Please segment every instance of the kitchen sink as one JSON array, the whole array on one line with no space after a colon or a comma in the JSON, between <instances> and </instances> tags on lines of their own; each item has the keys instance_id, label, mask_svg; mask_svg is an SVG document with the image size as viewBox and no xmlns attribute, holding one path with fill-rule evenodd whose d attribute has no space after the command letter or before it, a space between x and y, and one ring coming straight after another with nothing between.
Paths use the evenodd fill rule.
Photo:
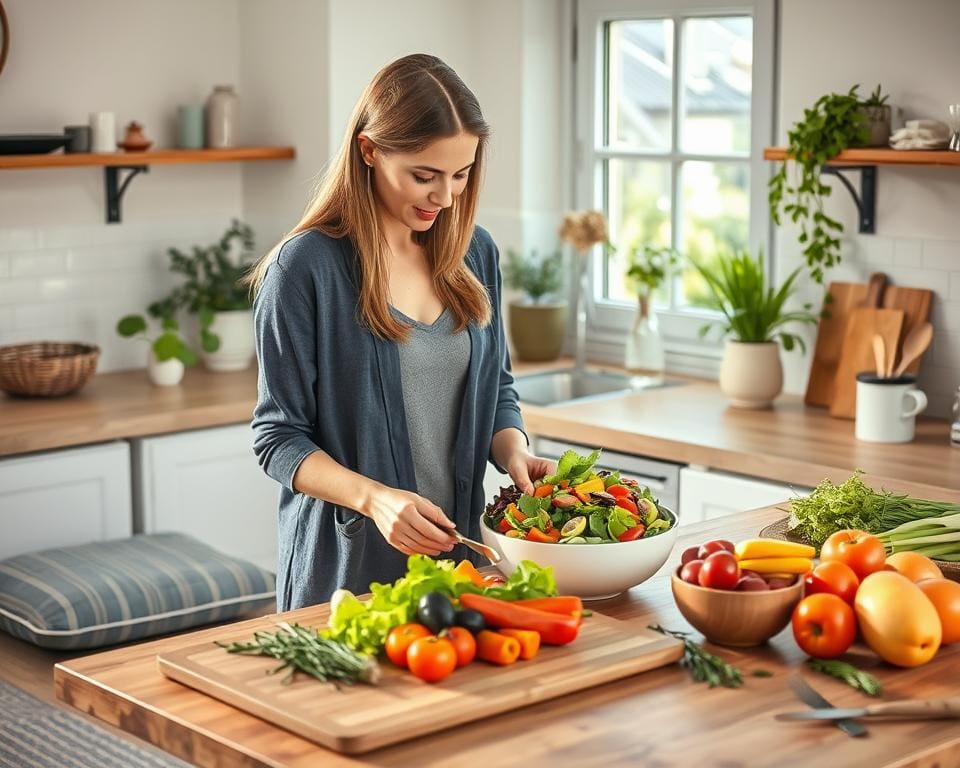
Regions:
<instances>
[{"instance_id":1,"label":"kitchen sink","mask_svg":"<svg viewBox=\"0 0 960 768\"><path fill-rule=\"evenodd\" d=\"M635 375L571 369L531 374L520 375L515 378L515 387L520 401L541 406L554 406L651 389L682 385L683 381L667 379L658 375Z\"/></svg>"}]
</instances>

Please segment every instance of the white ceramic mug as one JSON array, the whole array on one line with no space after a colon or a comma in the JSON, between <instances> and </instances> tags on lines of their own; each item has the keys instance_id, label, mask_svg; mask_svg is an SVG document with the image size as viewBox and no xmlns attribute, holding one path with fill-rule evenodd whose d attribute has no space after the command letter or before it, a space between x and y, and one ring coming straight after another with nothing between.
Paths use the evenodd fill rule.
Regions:
<instances>
[{"instance_id":1,"label":"white ceramic mug","mask_svg":"<svg viewBox=\"0 0 960 768\"><path fill-rule=\"evenodd\" d=\"M897 378L880 378L872 373L860 373L857 377L855 434L857 439L870 442L900 443L912 441L915 433L915 417L927 407L927 399L924 393L915 388L915 376L904 376Z\"/></svg>"},{"instance_id":2,"label":"white ceramic mug","mask_svg":"<svg viewBox=\"0 0 960 768\"><path fill-rule=\"evenodd\" d=\"M117 152L117 143L115 121L115 115L111 112L90 113L89 120L91 132L91 144L90 151L96 153Z\"/></svg>"}]
</instances>

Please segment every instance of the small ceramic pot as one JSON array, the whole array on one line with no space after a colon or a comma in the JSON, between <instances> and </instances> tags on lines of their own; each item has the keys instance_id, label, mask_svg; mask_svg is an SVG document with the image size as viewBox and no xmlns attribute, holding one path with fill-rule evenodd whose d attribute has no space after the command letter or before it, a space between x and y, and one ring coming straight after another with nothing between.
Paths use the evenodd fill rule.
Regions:
<instances>
[{"instance_id":1,"label":"small ceramic pot","mask_svg":"<svg viewBox=\"0 0 960 768\"><path fill-rule=\"evenodd\" d=\"M533 304L518 302L513 302L508 307L510 333L517 359L531 362L556 360L562 352L566 329L567 306L566 302Z\"/></svg>"},{"instance_id":2,"label":"small ceramic pot","mask_svg":"<svg viewBox=\"0 0 960 768\"><path fill-rule=\"evenodd\" d=\"M779 346L777 342L746 343L727 339L720 368L719 386L721 390L730 400L731 406L749 409L763 409L771 407L774 399L780 394L783 384L783 372L779 354Z\"/></svg>"},{"instance_id":3,"label":"small ceramic pot","mask_svg":"<svg viewBox=\"0 0 960 768\"><path fill-rule=\"evenodd\" d=\"M175 386L179 384L184 376L185 366L181 361L175 358L163 361L158 361L152 351L148 353L148 376L153 384L159 386Z\"/></svg>"},{"instance_id":4,"label":"small ceramic pot","mask_svg":"<svg viewBox=\"0 0 960 768\"><path fill-rule=\"evenodd\" d=\"M203 353L202 357L205 365L209 370L217 372L239 371L247 369L253 361L255 353L255 343L252 310L217 311L210 331L219 337L220 345L217 351L210 353Z\"/></svg>"}]
</instances>

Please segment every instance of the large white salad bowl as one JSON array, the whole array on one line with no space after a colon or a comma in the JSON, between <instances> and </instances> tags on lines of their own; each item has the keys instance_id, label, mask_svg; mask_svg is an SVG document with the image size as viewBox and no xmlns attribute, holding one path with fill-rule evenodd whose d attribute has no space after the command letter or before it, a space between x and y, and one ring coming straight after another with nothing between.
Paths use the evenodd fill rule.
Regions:
<instances>
[{"instance_id":1,"label":"large white salad bowl","mask_svg":"<svg viewBox=\"0 0 960 768\"><path fill-rule=\"evenodd\" d=\"M609 598L642 583L655 574L668 559L677 537L679 522L677 514L661 505L660 512L674 523L670 529L651 537L628 542L593 544L563 544L531 542L524 539L510 538L489 528L485 520L481 522L482 541L497 550L503 558L497 567L508 577L522 560L531 560L544 567L553 567L559 593L576 595L589 600Z\"/></svg>"}]
</instances>

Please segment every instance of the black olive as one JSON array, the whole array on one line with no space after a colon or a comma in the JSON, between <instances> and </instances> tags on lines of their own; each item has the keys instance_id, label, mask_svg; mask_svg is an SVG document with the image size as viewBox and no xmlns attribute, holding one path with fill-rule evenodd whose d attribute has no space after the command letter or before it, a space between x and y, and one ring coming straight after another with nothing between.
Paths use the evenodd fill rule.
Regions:
<instances>
[{"instance_id":1,"label":"black olive","mask_svg":"<svg viewBox=\"0 0 960 768\"><path fill-rule=\"evenodd\" d=\"M485 620L482 614L475 610L469 609L460 610L456 615L456 624L466 629L473 634L477 634L486 628Z\"/></svg>"},{"instance_id":2,"label":"black olive","mask_svg":"<svg viewBox=\"0 0 960 768\"><path fill-rule=\"evenodd\" d=\"M431 592L422 596L418 604L417 615L419 622L428 628L435 634L446 628L454 625L456 613L452 603L446 595L438 592Z\"/></svg>"}]
</instances>

